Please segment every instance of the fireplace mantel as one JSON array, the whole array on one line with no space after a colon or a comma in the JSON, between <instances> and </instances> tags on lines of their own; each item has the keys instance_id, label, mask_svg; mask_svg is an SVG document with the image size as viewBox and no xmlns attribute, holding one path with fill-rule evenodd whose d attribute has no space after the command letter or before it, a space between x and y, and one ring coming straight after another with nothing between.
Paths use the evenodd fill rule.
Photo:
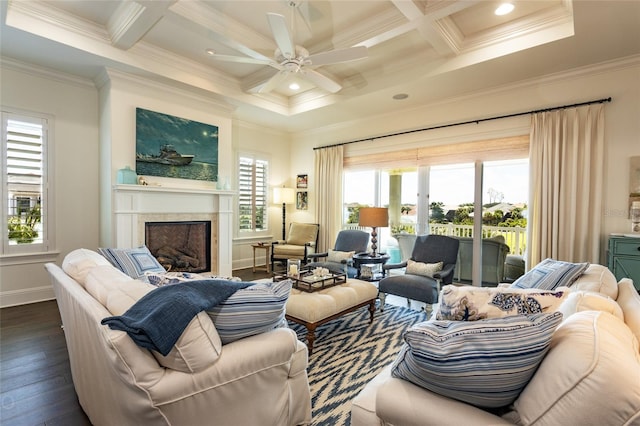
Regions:
<instances>
[{"instance_id":1,"label":"fireplace mantel","mask_svg":"<svg viewBox=\"0 0 640 426\"><path fill-rule=\"evenodd\" d=\"M232 257L233 201L234 191L183 188L119 184L113 187L114 241L117 248L131 248L144 244L144 225L146 221L207 220L212 221L211 256L212 272L224 276L232 276Z\"/></svg>"}]
</instances>

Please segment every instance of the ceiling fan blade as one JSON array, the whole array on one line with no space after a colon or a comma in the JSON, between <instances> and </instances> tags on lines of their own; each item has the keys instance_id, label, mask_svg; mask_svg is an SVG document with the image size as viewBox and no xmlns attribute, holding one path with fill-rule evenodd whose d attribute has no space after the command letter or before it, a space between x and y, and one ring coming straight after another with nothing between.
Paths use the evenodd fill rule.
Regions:
<instances>
[{"instance_id":1,"label":"ceiling fan blade","mask_svg":"<svg viewBox=\"0 0 640 426\"><path fill-rule=\"evenodd\" d=\"M258 91L258 93L267 93L273 90L287 78L289 74L288 72L283 70L278 72L265 83Z\"/></svg>"},{"instance_id":2,"label":"ceiling fan blade","mask_svg":"<svg viewBox=\"0 0 640 426\"><path fill-rule=\"evenodd\" d=\"M300 75L317 86L332 93L336 93L342 89L342 86L338 83L330 78L312 69L306 69L304 68L299 71Z\"/></svg>"},{"instance_id":3,"label":"ceiling fan blade","mask_svg":"<svg viewBox=\"0 0 640 426\"><path fill-rule=\"evenodd\" d=\"M283 56L288 59L295 57L295 47L286 23L285 17L282 15L274 13L267 13L268 20L276 43Z\"/></svg>"},{"instance_id":4,"label":"ceiling fan blade","mask_svg":"<svg viewBox=\"0 0 640 426\"><path fill-rule=\"evenodd\" d=\"M354 47L339 49L311 55L305 61L309 61L311 66L316 66L332 64L352 61L367 58L368 56L367 47L363 46Z\"/></svg>"},{"instance_id":5,"label":"ceiling fan blade","mask_svg":"<svg viewBox=\"0 0 640 426\"><path fill-rule=\"evenodd\" d=\"M269 65L275 67L273 68L277 68L280 66L274 60L266 58L267 59L259 59L247 57L236 56L230 55L213 54L209 56L213 59L229 62L244 63L265 65Z\"/></svg>"}]
</instances>

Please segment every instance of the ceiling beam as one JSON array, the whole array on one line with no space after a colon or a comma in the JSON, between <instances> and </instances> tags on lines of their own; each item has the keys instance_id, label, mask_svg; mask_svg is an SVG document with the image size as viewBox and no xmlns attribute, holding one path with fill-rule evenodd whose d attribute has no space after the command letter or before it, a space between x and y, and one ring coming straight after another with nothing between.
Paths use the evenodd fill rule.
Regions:
<instances>
[{"instance_id":1,"label":"ceiling beam","mask_svg":"<svg viewBox=\"0 0 640 426\"><path fill-rule=\"evenodd\" d=\"M111 38L112 44L120 49L127 50L137 43L159 20L163 18L165 12L177 0L141 0L135 1L131 0L127 0L122 2L109 19L107 26L107 30Z\"/></svg>"}]
</instances>

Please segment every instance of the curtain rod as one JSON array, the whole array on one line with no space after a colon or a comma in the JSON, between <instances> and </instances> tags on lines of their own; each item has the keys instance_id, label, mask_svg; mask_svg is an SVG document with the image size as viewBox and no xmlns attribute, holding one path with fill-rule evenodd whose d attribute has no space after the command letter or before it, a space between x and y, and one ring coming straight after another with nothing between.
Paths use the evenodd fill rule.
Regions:
<instances>
[{"instance_id":1,"label":"curtain rod","mask_svg":"<svg viewBox=\"0 0 640 426\"><path fill-rule=\"evenodd\" d=\"M611 102L613 98L609 97L596 100L589 101L567 105L551 107L547 108L498 116L472 120L429 127L393 133L366 138L317 147L314 147L313 150L323 149L328 148L362 142L369 141L373 142L374 140L414 133L463 125L472 124L478 124L482 122L508 118L525 115L551 111L576 107L599 103Z\"/></svg>"}]
</instances>

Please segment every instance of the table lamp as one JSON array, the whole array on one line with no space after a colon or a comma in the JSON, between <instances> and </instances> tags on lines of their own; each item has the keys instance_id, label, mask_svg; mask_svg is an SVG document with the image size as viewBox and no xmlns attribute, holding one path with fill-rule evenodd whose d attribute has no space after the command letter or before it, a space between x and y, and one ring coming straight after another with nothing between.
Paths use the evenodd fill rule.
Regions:
<instances>
[{"instance_id":1,"label":"table lamp","mask_svg":"<svg viewBox=\"0 0 640 426\"><path fill-rule=\"evenodd\" d=\"M388 226L389 217L388 216L388 208L372 207L364 207L359 209L359 225L373 228L372 229L371 237L372 249L372 257L377 257L376 248L377 250L377 236L376 227L384 227Z\"/></svg>"},{"instance_id":2,"label":"table lamp","mask_svg":"<svg viewBox=\"0 0 640 426\"><path fill-rule=\"evenodd\" d=\"M273 190L274 199L274 203L278 204L282 203L282 240L285 240L285 234L286 212L286 204L291 204L295 202L295 193L292 188L288 188L284 187L275 187Z\"/></svg>"}]
</instances>

